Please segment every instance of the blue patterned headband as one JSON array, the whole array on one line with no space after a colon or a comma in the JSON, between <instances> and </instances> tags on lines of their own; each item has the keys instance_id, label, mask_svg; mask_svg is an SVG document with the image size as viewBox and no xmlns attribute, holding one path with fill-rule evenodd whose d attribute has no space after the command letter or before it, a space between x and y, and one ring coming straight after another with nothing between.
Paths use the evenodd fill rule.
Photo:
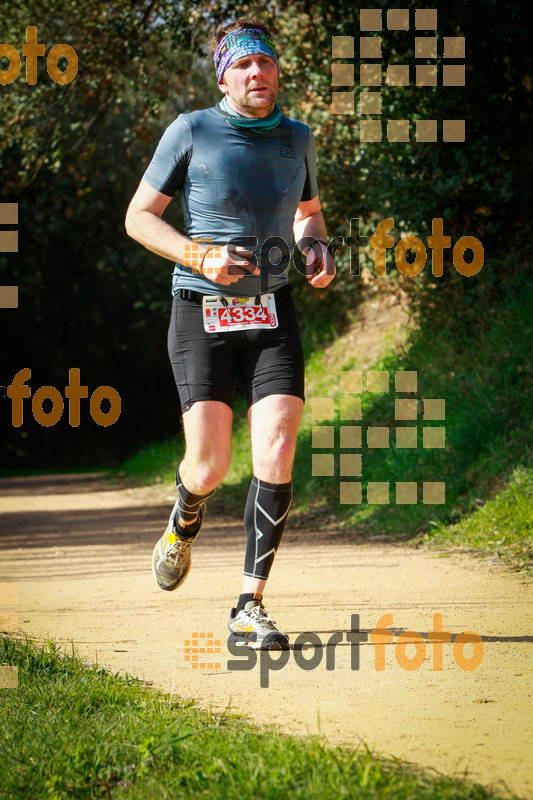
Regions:
<instances>
[{"instance_id":1,"label":"blue patterned headband","mask_svg":"<svg viewBox=\"0 0 533 800\"><path fill-rule=\"evenodd\" d=\"M221 41L214 54L214 60L218 81L220 81L226 69L235 61L245 56L257 53L262 53L270 57L278 66L278 61L273 42L262 30L251 28L243 28L228 33Z\"/></svg>"}]
</instances>

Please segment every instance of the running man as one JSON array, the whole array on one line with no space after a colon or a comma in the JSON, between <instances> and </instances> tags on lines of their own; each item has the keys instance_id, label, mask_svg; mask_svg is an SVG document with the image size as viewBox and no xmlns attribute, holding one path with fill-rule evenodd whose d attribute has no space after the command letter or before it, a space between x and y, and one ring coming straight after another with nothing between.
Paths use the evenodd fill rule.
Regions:
<instances>
[{"instance_id":1,"label":"running man","mask_svg":"<svg viewBox=\"0 0 533 800\"><path fill-rule=\"evenodd\" d=\"M182 114L167 128L131 202L125 219L128 234L147 248L174 263L173 302L168 338L169 354L181 402L186 450L176 474L178 497L165 532L153 550L153 571L159 587L171 592L184 582L191 566L191 549L204 519L205 502L223 480L230 465L233 394L237 376L246 393L254 470L244 512L246 539L243 587L228 624L233 640L257 649L288 647L288 636L277 629L262 602L263 593L284 529L292 497L291 479L297 434L304 406L304 359L288 275L293 237L306 257L307 282L314 288L325 288L335 276L334 260L325 244L326 230L317 191L314 137L308 125L283 115L275 101L278 93L278 59L268 28L255 20L240 19L217 30L210 44L222 100L214 107ZM187 236L182 235L161 218L174 193L180 192Z\"/></svg>"}]
</instances>

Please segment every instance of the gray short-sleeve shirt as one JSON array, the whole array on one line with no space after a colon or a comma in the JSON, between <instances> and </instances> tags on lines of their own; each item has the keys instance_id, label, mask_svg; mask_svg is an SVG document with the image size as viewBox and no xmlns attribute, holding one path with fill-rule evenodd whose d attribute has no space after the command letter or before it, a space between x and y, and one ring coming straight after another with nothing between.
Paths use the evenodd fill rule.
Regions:
<instances>
[{"instance_id":1,"label":"gray short-sleeve shirt","mask_svg":"<svg viewBox=\"0 0 533 800\"><path fill-rule=\"evenodd\" d=\"M210 237L212 244L227 245L231 240L253 251L261 270L261 276L245 276L235 284L222 288L225 295L250 296L267 291L273 291L288 283L288 270L293 244L293 226L295 213L300 202L312 199L317 195L315 141L309 125L283 115L279 126L266 133L258 133L233 125L221 114L218 106L180 115L166 130L144 175L144 179L155 189L170 197L180 191L185 224L185 233L190 238ZM212 294L221 294L221 288L205 277L178 263L174 270L172 288L174 294L181 288Z\"/></svg>"}]
</instances>

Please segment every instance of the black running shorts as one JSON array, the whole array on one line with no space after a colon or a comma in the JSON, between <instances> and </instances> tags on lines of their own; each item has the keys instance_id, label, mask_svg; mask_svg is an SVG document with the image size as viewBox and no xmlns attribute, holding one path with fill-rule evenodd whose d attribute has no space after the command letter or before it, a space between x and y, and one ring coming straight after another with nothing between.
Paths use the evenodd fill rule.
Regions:
<instances>
[{"instance_id":1,"label":"black running shorts","mask_svg":"<svg viewBox=\"0 0 533 800\"><path fill-rule=\"evenodd\" d=\"M279 324L276 329L234 331L226 333L206 333L203 326L201 299L183 299L179 293L174 296L168 336L168 350L183 412L187 411L197 400L219 400L232 407L236 380L240 378L249 406L268 395L283 394L296 396L304 400L304 359L297 317L289 285L275 292Z\"/></svg>"}]
</instances>

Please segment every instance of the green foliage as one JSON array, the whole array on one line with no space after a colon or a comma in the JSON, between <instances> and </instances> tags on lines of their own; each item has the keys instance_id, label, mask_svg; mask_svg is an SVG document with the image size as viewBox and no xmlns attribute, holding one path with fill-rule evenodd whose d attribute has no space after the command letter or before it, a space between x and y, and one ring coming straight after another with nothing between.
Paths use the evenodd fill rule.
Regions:
<instances>
[{"instance_id":1,"label":"green foliage","mask_svg":"<svg viewBox=\"0 0 533 800\"><path fill-rule=\"evenodd\" d=\"M358 10L343 0L333 6L326 2L302 3L313 25L313 47L319 58L307 61L297 54L295 60L307 77L314 76L315 82L308 81L313 107L298 107L298 115L320 130L321 154L335 156L320 160L327 186L339 188L329 199L328 215L335 222L346 221L346 209L352 209L352 216L395 216L399 230L427 231L432 217L444 217L453 234L467 233L486 239L499 232L504 242L509 233L509 226L527 218L531 200L531 151L530 147L533 100L531 78L531 54L527 42L531 11L526 4L512 4L504 16L497 0L485 2L482 15L475 5L454 0L438 8L438 72L444 63L442 56L444 36L466 36L466 87L443 87L421 88L414 84L415 55L413 26L415 3L371 2L368 7L381 8L410 7L410 31L386 31L386 10L382 12L384 31L370 35L382 36L382 68L397 63L410 65L410 87L382 87L384 119L467 119L467 133L464 145L425 143L357 143L355 128L358 115L330 117L329 108L331 89L331 35L353 36L356 40L355 59L357 64ZM359 91L356 66L355 107ZM291 73L299 68L293 61ZM303 98L296 93L295 104Z\"/></svg>"},{"instance_id":2,"label":"green foliage","mask_svg":"<svg viewBox=\"0 0 533 800\"><path fill-rule=\"evenodd\" d=\"M532 63L528 38L531 12L527 4L512 4L503 11L497 0L486 0L481 14L476 5L453 0L438 9L439 55L443 36L466 35L466 87L383 87L383 118L467 119L466 143L359 144L356 115L331 115L331 36L359 36L359 10L351 3L273 1L268 4L153 0L86 3L64 0L49 7L15 0L2 20L2 39L21 50L27 24L35 24L47 50L63 41L78 51L79 73L66 87L51 82L40 57L37 85L28 87L23 74L1 90L0 143L3 201L19 203L21 249L18 255L0 254L0 283L20 285L20 308L1 311L2 341L17 344L1 353L0 380L6 386L21 367L32 368L31 390L45 384L64 388L70 367L78 367L90 392L99 385L112 385L123 399L121 419L110 429L98 428L86 410L79 429L69 428L67 415L51 429L32 422L28 400L23 428L9 426L9 403L4 404L3 461L12 468L73 468L95 463L116 464L147 442L166 439L177 431L177 398L165 350L171 266L126 237L123 220L129 201L165 126L180 112L212 105L219 97L206 44L214 22L256 12L274 27L282 74L279 102L284 112L309 123L317 139L320 196L330 236L348 236L350 219L361 218L361 234L370 235L379 220L392 215L396 233L411 232L426 240L433 217L444 217L445 232L455 240L463 234L478 236L492 260L475 278L464 279L454 270L447 250L444 277L431 281L428 266L411 289L421 313L462 314L461 307L489 291L495 294L516 268L495 258L521 223L531 218ZM363 284L345 246L337 255L338 279L324 292L311 289L294 266L291 270L307 354L342 331L361 300ZM383 64L406 63L414 76L414 31L383 31ZM409 7L412 19L416 2L388 3L372 0L371 8ZM164 218L182 228L177 201ZM398 282L395 268L386 280Z\"/></svg>"},{"instance_id":3,"label":"green foliage","mask_svg":"<svg viewBox=\"0 0 533 800\"><path fill-rule=\"evenodd\" d=\"M160 443L147 444L125 461L121 468L127 477L135 478L147 483L154 481L161 482L170 482L174 481L176 466L182 459L184 451L183 440L180 436L179 440L172 440Z\"/></svg>"},{"instance_id":4,"label":"green foliage","mask_svg":"<svg viewBox=\"0 0 533 800\"><path fill-rule=\"evenodd\" d=\"M122 416L112 429L97 428L86 407L79 429L69 428L67 412L58 424L49 430L34 423L27 408L23 429L11 429L7 418L3 443L10 466L44 465L64 469L97 461L113 464L133 449L131 444L176 431L176 394L164 347L170 304L169 279L172 268L130 240L123 229L126 208L165 124L192 102L185 77L195 54L200 10L188 4L119 2L86 4L65 0L46 12L40 4L13 3L2 27L5 39L21 50L27 24L36 24L39 40L50 46L61 41L72 45L79 56L78 77L63 87L49 80L43 58L39 59L38 83L29 87L24 80L24 68L16 81L2 88L3 113L0 122L3 199L19 203L20 254L0 256L2 283L20 285L18 310L2 310L3 336L18 344L2 353L2 383L8 383L19 369L30 366L32 391L41 385L66 386L69 368L80 367L82 383L92 392L99 385L112 385L122 397Z\"/></svg>"}]
</instances>

